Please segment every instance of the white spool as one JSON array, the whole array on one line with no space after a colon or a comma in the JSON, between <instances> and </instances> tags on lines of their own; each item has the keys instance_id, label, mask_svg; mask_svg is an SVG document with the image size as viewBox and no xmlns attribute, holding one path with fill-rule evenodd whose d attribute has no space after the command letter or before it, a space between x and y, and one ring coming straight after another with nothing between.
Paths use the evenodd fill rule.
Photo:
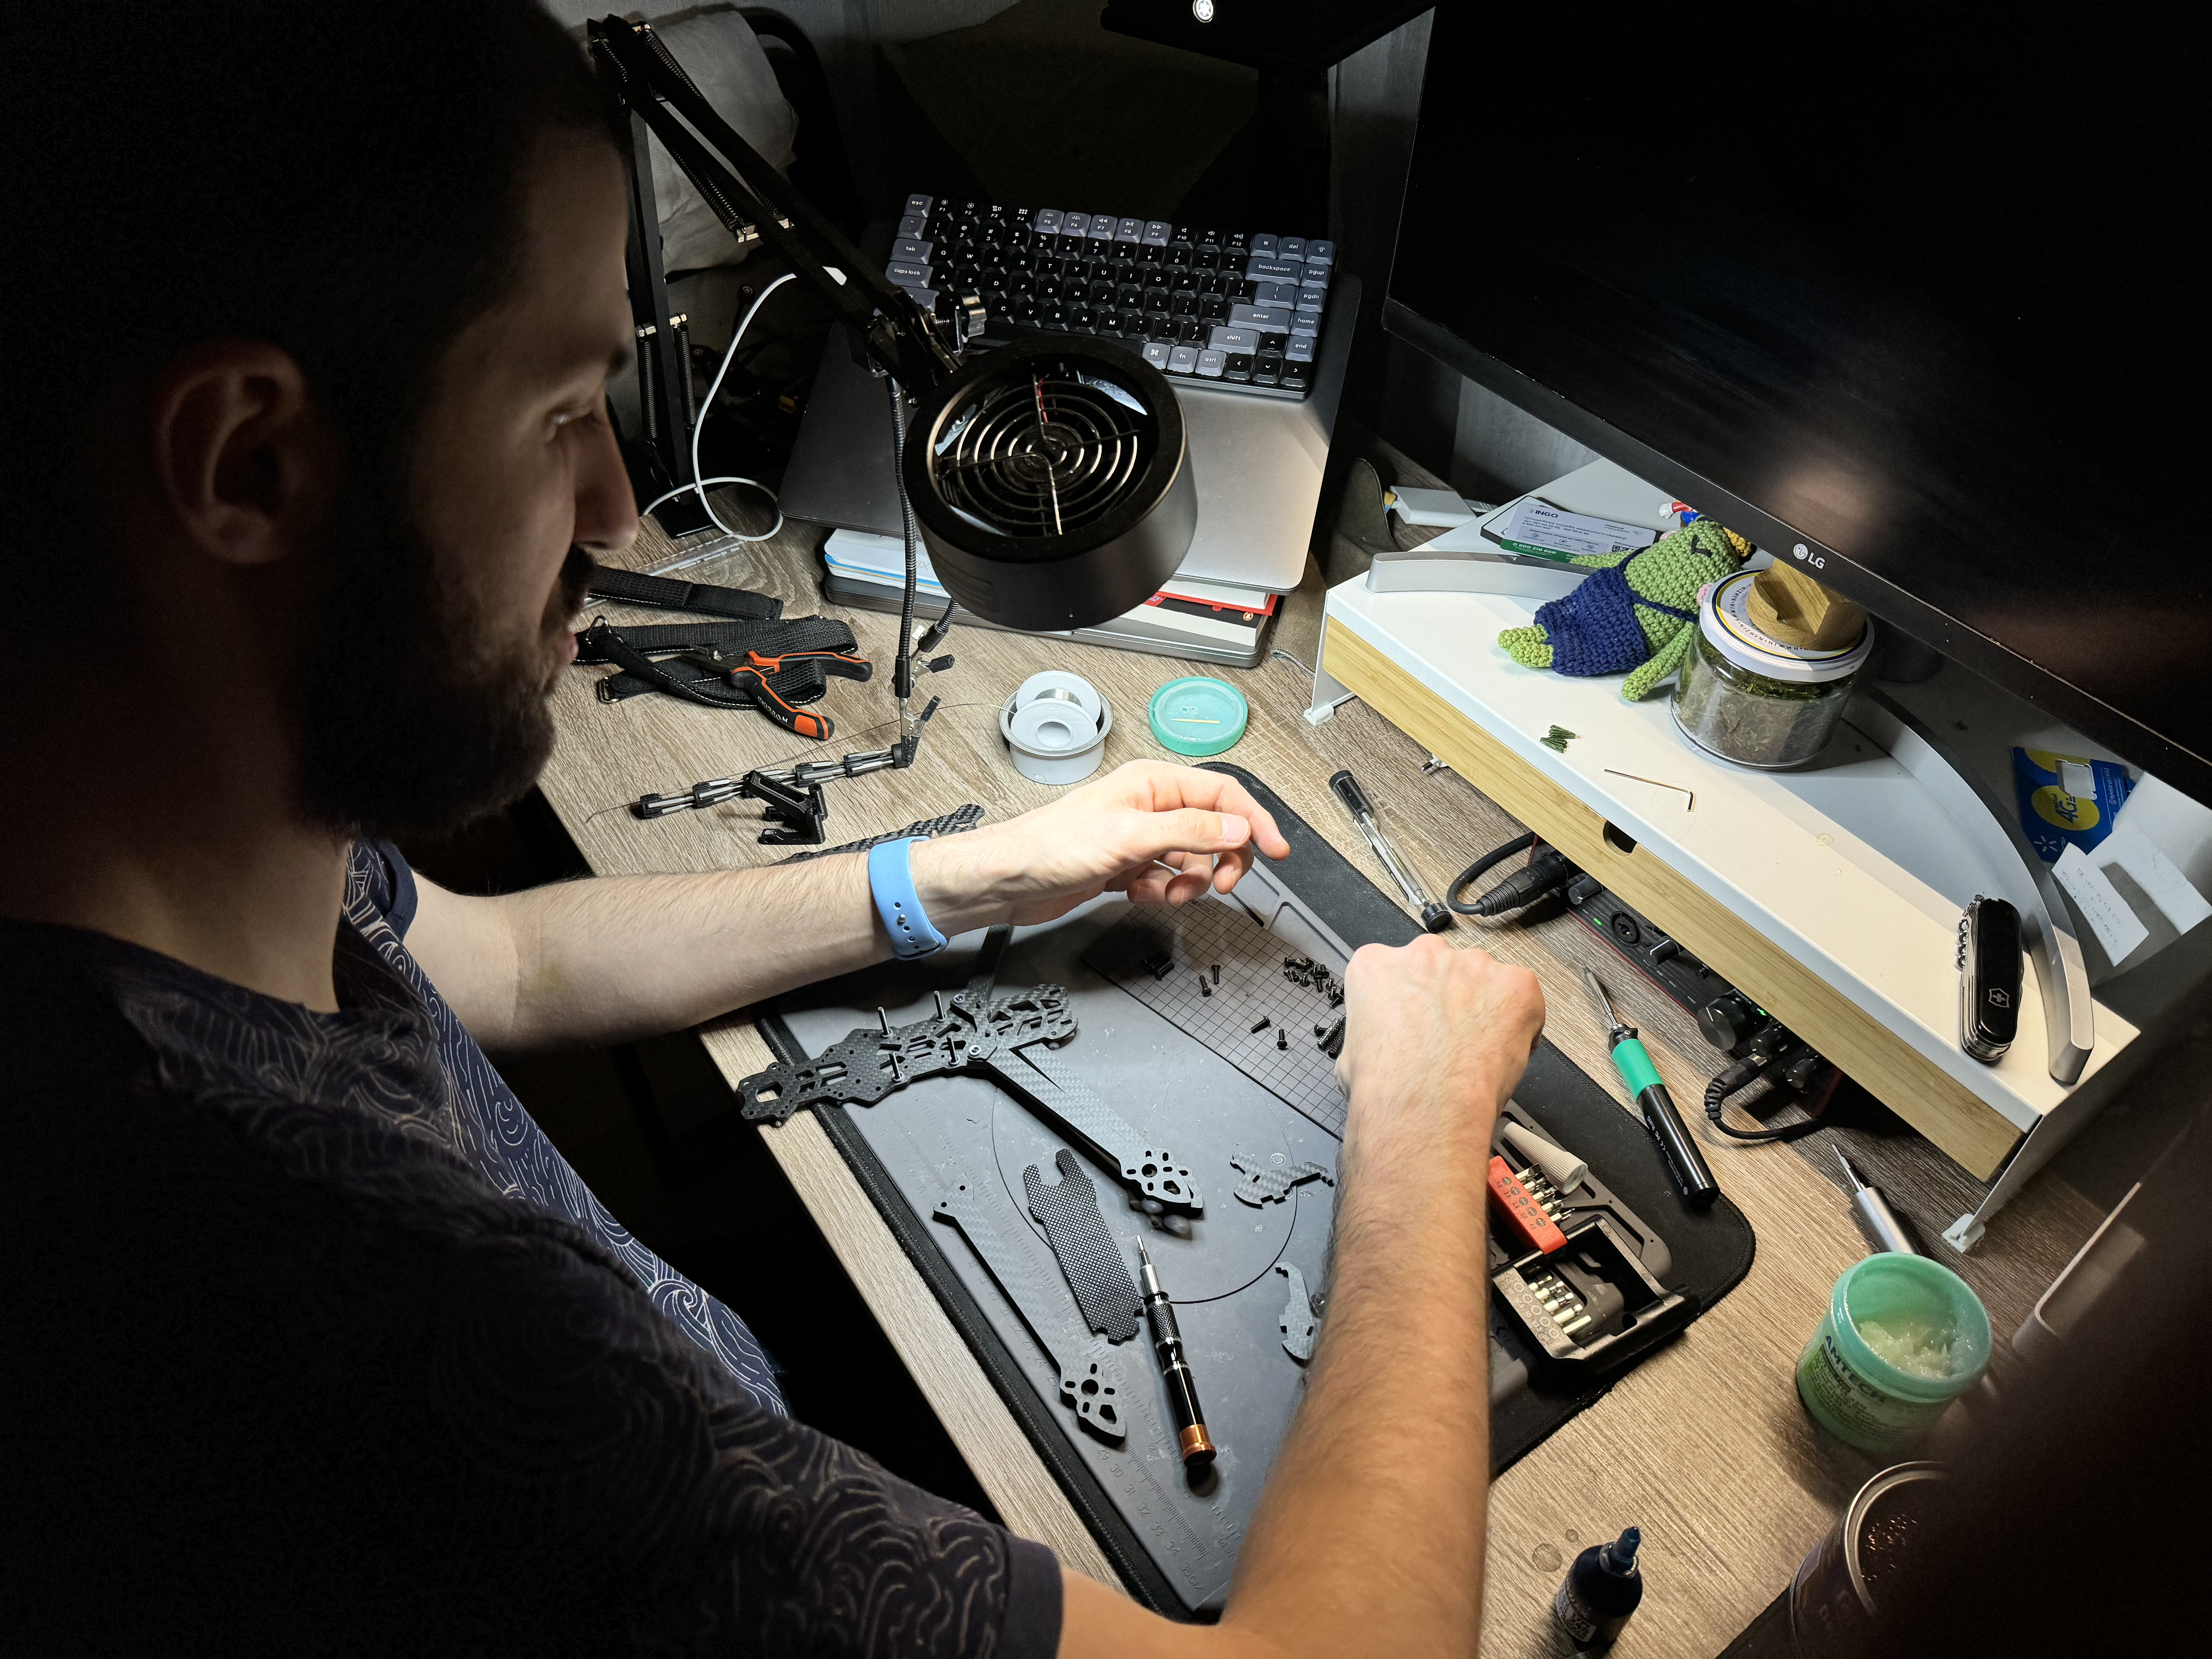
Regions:
<instances>
[{"instance_id":1,"label":"white spool","mask_svg":"<svg viewBox=\"0 0 2212 1659\"><path fill-rule=\"evenodd\" d=\"M1080 782L1099 769L1112 723L1112 709L1087 683L1073 675L1049 673L1033 677L1002 707L1000 723L1014 768L1024 777L1049 786ZM1060 683L1038 687L1037 681Z\"/></svg>"}]
</instances>

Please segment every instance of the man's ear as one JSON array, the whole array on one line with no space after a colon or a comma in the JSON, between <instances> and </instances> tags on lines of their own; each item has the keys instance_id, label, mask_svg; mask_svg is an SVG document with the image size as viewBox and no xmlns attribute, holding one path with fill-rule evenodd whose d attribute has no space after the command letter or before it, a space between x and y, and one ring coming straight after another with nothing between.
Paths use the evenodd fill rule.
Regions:
<instances>
[{"instance_id":1,"label":"man's ear","mask_svg":"<svg viewBox=\"0 0 2212 1659\"><path fill-rule=\"evenodd\" d=\"M179 530L208 556L241 567L272 564L286 557L320 524L335 493L340 458L334 434L313 398L303 370L292 355L265 341L208 342L179 358L155 381L149 410L151 456L160 496Z\"/></svg>"}]
</instances>

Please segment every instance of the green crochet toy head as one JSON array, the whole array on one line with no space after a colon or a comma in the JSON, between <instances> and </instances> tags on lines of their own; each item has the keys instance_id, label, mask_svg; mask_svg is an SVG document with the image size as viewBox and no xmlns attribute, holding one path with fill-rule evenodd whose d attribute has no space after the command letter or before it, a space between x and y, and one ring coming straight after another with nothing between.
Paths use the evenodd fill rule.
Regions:
<instances>
[{"instance_id":1,"label":"green crochet toy head","mask_svg":"<svg viewBox=\"0 0 2212 1659\"><path fill-rule=\"evenodd\" d=\"M1516 664L1573 676L1627 675L1620 689L1624 700L1640 701L1676 671L1690 645L1700 587L1732 572L1752 550L1747 540L1709 519L1699 519L1638 551L1577 556L1571 563L1594 571L1571 594L1539 607L1534 625L1503 630L1498 642Z\"/></svg>"}]
</instances>

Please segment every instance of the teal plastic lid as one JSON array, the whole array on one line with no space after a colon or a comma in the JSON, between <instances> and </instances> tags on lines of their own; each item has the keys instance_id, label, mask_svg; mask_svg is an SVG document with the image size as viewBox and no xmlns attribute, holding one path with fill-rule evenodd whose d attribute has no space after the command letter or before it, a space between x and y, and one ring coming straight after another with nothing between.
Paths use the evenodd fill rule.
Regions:
<instances>
[{"instance_id":1,"label":"teal plastic lid","mask_svg":"<svg viewBox=\"0 0 2212 1659\"><path fill-rule=\"evenodd\" d=\"M1148 708L1149 724L1157 740L1170 752L1192 758L1217 756L1234 745L1244 733L1249 709L1244 696L1226 683L1207 677L1186 677L1165 684L1154 693Z\"/></svg>"}]
</instances>

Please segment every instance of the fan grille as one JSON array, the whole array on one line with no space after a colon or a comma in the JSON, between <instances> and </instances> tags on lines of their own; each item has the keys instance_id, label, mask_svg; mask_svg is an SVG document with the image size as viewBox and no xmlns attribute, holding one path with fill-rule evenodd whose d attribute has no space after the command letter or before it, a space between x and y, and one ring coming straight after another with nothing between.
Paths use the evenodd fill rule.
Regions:
<instances>
[{"instance_id":1,"label":"fan grille","mask_svg":"<svg viewBox=\"0 0 2212 1659\"><path fill-rule=\"evenodd\" d=\"M932 456L932 471L945 502L962 516L996 534L1026 539L1066 534L1105 519L1142 477L1157 444L1157 424L1127 392L1060 363L1035 365L1024 377L980 390L945 422Z\"/></svg>"}]
</instances>

